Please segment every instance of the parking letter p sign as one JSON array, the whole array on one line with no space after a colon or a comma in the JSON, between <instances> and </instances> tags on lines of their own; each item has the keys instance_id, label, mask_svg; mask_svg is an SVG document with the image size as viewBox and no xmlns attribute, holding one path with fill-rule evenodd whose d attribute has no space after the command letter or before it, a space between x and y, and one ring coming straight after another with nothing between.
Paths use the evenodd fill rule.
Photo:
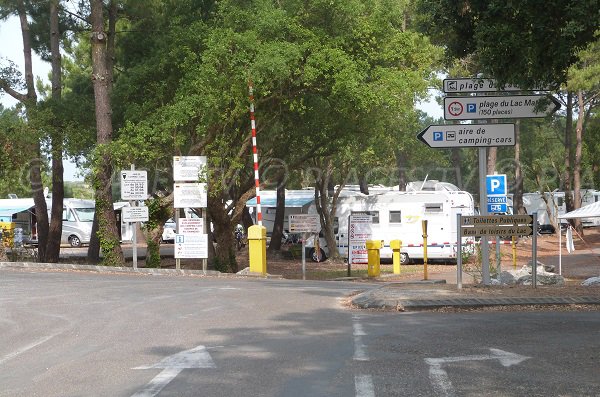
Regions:
<instances>
[{"instance_id":1,"label":"parking letter p sign","mask_svg":"<svg viewBox=\"0 0 600 397\"><path fill-rule=\"evenodd\" d=\"M496 196L500 195L505 196L507 193L507 188L506 175L486 175L486 180L487 196Z\"/></svg>"}]
</instances>

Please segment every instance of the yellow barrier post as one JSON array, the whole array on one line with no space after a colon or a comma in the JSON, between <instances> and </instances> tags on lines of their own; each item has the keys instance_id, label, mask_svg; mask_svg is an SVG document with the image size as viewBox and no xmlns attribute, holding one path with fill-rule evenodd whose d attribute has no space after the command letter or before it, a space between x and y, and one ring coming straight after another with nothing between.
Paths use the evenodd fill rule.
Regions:
<instances>
[{"instance_id":1,"label":"yellow barrier post","mask_svg":"<svg viewBox=\"0 0 600 397\"><path fill-rule=\"evenodd\" d=\"M266 227L257 225L255 225L248 228L249 258L250 273L259 273L266 276Z\"/></svg>"},{"instance_id":2,"label":"yellow barrier post","mask_svg":"<svg viewBox=\"0 0 600 397\"><path fill-rule=\"evenodd\" d=\"M513 268L516 269L517 267L517 257L516 240L516 236L512 236L512 244Z\"/></svg>"},{"instance_id":3,"label":"yellow barrier post","mask_svg":"<svg viewBox=\"0 0 600 397\"><path fill-rule=\"evenodd\" d=\"M368 277L378 277L380 274L380 250L382 246L382 242L379 240L367 240L366 245L368 256Z\"/></svg>"},{"instance_id":4,"label":"yellow barrier post","mask_svg":"<svg viewBox=\"0 0 600 397\"><path fill-rule=\"evenodd\" d=\"M391 240L390 242L390 246L393 252L393 274L398 274L398 276L401 272L401 259L400 252L402 244L401 240Z\"/></svg>"},{"instance_id":5,"label":"yellow barrier post","mask_svg":"<svg viewBox=\"0 0 600 397\"><path fill-rule=\"evenodd\" d=\"M424 264L424 280L428 280L428 268L427 247L427 220L422 220L423 242L423 250L424 258L423 256Z\"/></svg>"}]
</instances>

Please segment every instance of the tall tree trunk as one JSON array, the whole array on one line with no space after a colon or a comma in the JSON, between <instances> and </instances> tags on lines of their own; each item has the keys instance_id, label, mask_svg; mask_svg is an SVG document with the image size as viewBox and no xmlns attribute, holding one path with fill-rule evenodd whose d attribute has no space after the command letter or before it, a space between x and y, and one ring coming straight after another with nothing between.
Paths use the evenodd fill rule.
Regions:
<instances>
[{"instance_id":1,"label":"tall tree trunk","mask_svg":"<svg viewBox=\"0 0 600 397\"><path fill-rule=\"evenodd\" d=\"M464 189L461 168L461 152L459 148L451 148L451 159L452 165L455 171L455 179L456 185L460 190Z\"/></svg>"},{"instance_id":2,"label":"tall tree trunk","mask_svg":"<svg viewBox=\"0 0 600 397\"><path fill-rule=\"evenodd\" d=\"M368 182L364 173L360 173L359 176L359 186L360 192L366 195L369 195Z\"/></svg>"},{"instance_id":3,"label":"tall tree trunk","mask_svg":"<svg viewBox=\"0 0 600 397\"><path fill-rule=\"evenodd\" d=\"M577 209L581 207L582 200L581 193L581 164L583 140L583 129L585 113L585 104L583 91L579 90L577 94L578 116L576 127L576 141L573 172L573 184L574 198L573 209ZM574 219L574 226L579 233L583 235L583 227L580 219Z\"/></svg>"},{"instance_id":4,"label":"tall tree trunk","mask_svg":"<svg viewBox=\"0 0 600 397\"><path fill-rule=\"evenodd\" d=\"M565 201L567 213L568 212L573 210L572 189L572 166L573 162L572 133L573 111L573 104L572 93L568 91L567 93L566 110L565 143L565 174L564 179Z\"/></svg>"},{"instance_id":5,"label":"tall tree trunk","mask_svg":"<svg viewBox=\"0 0 600 397\"><path fill-rule=\"evenodd\" d=\"M405 154L400 151L396 151L395 154L396 160L396 164L398 171L398 175L399 191L405 191L408 183L406 172L407 163Z\"/></svg>"},{"instance_id":6,"label":"tall tree trunk","mask_svg":"<svg viewBox=\"0 0 600 397\"><path fill-rule=\"evenodd\" d=\"M51 137L52 165L52 204L51 215L46 252L46 262L55 263L59 261L62 231L64 187L63 146L63 138L62 129L59 122L55 122ZM50 42L52 74L52 99L55 105L59 103L61 99L62 91L60 41L59 21L58 14L59 0L50 0Z\"/></svg>"},{"instance_id":7,"label":"tall tree trunk","mask_svg":"<svg viewBox=\"0 0 600 397\"><path fill-rule=\"evenodd\" d=\"M337 204L337 199L344 186L343 182L335 191L329 188L333 186L332 176L334 168L332 160L326 160L326 166L322 167L323 171L320 175L315 178L315 203L317 211L320 217L321 227L321 231L326 241L329 252L329 257L333 259L339 258L339 253L335 237L335 216ZM332 196L328 193L332 191Z\"/></svg>"},{"instance_id":8,"label":"tall tree trunk","mask_svg":"<svg viewBox=\"0 0 600 397\"><path fill-rule=\"evenodd\" d=\"M39 138L33 146L32 151L35 157L31 163L30 174L30 181L36 212L38 240L39 245L38 252L38 259L41 263L46 261L46 250L48 239L49 226L47 206L44 194L44 188L42 178L41 164L43 164L41 156L41 148ZM35 110L37 101L32 64L32 52L30 30L25 7L23 0L17 0L16 4L20 22L23 45L25 76L27 94L19 99L23 101L29 120L35 117Z\"/></svg>"},{"instance_id":9,"label":"tall tree trunk","mask_svg":"<svg viewBox=\"0 0 600 397\"><path fill-rule=\"evenodd\" d=\"M222 197L214 193L208 195L207 202L209 214L214 230L213 234L216 241L215 255L212 263L215 269L222 272L229 272L234 273L238 271L238 266L236 260L234 248L234 225L224 206Z\"/></svg>"},{"instance_id":10,"label":"tall tree trunk","mask_svg":"<svg viewBox=\"0 0 600 397\"><path fill-rule=\"evenodd\" d=\"M98 213L99 231L105 264L121 266L125 263L118 233L112 199L112 186L111 179L113 171L110 155L106 146L111 143L113 130L111 117L112 113L110 99L110 74L107 69L107 56L106 52L107 34L104 29L103 0L90 0L91 6L92 36L92 58L93 74L92 78L94 90L97 136L97 141L99 148L98 168L95 175L96 207L96 213Z\"/></svg>"},{"instance_id":11,"label":"tall tree trunk","mask_svg":"<svg viewBox=\"0 0 600 397\"><path fill-rule=\"evenodd\" d=\"M270 242L268 249L268 251L280 251L282 242L286 207L285 204L285 181L286 177L284 172L282 172L278 179L276 194L276 214Z\"/></svg>"},{"instance_id":12,"label":"tall tree trunk","mask_svg":"<svg viewBox=\"0 0 600 397\"><path fill-rule=\"evenodd\" d=\"M496 172L497 154L497 147L489 147L487 151L487 175L492 175Z\"/></svg>"},{"instance_id":13,"label":"tall tree trunk","mask_svg":"<svg viewBox=\"0 0 600 397\"><path fill-rule=\"evenodd\" d=\"M523 179L521 163L520 156L521 147L520 138L520 122L518 119L515 123L515 142L514 151L515 173L515 185L513 199L513 212L516 214L525 214L526 212L523 202Z\"/></svg>"}]
</instances>

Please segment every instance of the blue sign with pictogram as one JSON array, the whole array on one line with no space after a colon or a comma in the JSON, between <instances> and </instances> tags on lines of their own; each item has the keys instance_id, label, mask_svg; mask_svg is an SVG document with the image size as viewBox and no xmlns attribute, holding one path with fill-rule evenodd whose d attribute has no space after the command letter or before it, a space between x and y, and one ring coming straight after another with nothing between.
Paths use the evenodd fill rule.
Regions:
<instances>
[{"instance_id":1,"label":"blue sign with pictogram","mask_svg":"<svg viewBox=\"0 0 600 397\"><path fill-rule=\"evenodd\" d=\"M507 179L505 174L500 175L487 175L486 178L487 204L488 213L508 213L507 196Z\"/></svg>"}]
</instances>

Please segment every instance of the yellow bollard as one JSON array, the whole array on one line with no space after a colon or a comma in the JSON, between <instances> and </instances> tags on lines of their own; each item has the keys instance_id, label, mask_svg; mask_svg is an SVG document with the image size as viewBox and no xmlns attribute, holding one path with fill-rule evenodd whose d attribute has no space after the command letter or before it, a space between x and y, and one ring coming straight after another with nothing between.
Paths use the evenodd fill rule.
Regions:
<instances>
[{"instance_id":1,"label":"yellow bollard","mask_svg":"<svg viewBox=\"0 0 600 397\"><path fill-rule=\"evenodd\" d=\"M401 272L401 259L400 252L402 244L402 240L391 240L390 242L390 246L393 252L393 274L400 274Z\"/></svg>"},{"instance_id":2,"label":"yellow bollard","mask_svg":"<svg viewBox=\"0 0 600 397\"><path fill-rule=\"evenodd\" d=\"M266 262L266 228L263 226L255 225L248 228L248 234L249 251L250 273L259 273L265 276L267 271Z\"/></svg>"},{"instance_id":3,"label":"yellow bollard","mask_svg":"<svg viewBox=\"0 0 600 397\"><path fill-rule=\"evenodd\" d=\"M379 240L367 240L366 245L368 256L368 277L378 277L380 274L380 250L382 246L382 242Z\"/></svg>"}]
</instances>

